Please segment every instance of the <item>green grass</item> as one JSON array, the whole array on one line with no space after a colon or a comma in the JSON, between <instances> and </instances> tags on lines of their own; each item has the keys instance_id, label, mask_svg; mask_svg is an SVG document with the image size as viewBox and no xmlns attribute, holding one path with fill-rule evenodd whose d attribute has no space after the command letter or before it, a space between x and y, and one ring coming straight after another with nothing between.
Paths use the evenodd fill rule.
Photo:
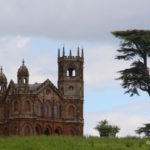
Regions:
<instances>
[{"instance_id":1,"label":"green grass","mask_svg":"<svg viewBox=\"0 0 150 150\"><path fill-rule=\"evenodd\" d=\"M99 138L91 137L87 138L77 137L61 137L55 136L57 137L51 137L41 136L39 137L1 137L0 140L0 150L150 150L150 145L148 145L150 140L150 139L130 138L115 138L117 139L109 138Z\"/></svg>"}]
</instances>

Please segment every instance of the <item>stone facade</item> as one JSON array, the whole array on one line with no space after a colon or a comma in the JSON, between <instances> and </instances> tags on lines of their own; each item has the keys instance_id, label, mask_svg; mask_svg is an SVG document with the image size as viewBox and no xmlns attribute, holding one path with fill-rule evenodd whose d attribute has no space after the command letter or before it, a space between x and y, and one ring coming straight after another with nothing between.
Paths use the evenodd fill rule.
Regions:
<instances>
[{"instance_id":1,"label":"stone facade","mask_svg":"<svg viewBox=\"0 0 150 150\"><path fill-rule=\"evenodd\" d=\"M71 51L69 56L65 56L65 51L63 47L63 54L64 55L60 56L60 50L58 50L58 89L48 78L45 82L41 83L29 84L29 72L26 66L25 67L24 61L18 70L17 75L17 84L12 79L7 87L7 79L3 72L1 67L0 74L0 135L6 135L4 136L13 135L19 135L23 136L36 135L46 134L47 135L72 135L83 136L83 103L84 97L83 68L84 59L83 54L83 49L80 56L80 51L78 47L77 56L72 56Z\"/></svg>"}]
</instances>

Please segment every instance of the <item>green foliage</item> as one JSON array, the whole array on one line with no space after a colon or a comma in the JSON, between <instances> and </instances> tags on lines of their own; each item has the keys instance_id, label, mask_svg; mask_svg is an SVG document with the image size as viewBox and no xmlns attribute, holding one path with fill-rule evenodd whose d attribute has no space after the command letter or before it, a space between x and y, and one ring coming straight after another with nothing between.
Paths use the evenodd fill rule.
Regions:
<instances>
[{"instance_id":1,"label":"green foliage","mask_svg":"<svg viewBox=\"0 0 150 150\"><path fill-rule=\"evenodd\" d=\"M150 31L148 30L129 30L125 31L118 31L112 32L113 35L121 40L120 47L120 48L121 49L117 50L119 55L116 56L116 59L121 59L127 61L132 61L130 68L128 68L124 70L119 71L119 73L122 75L117 79L122 80L122 87L126 89L127 89L125 93L129 93L131 97L132 96L135 94L139 95L138 89L145 91L150 95L150 87L149 83L150 83L149 69L147 65L147 58L150 57Z\"/></svg>"},{"instance_id":2,"label":"green foliage","mask_svg":"<svg viewBox=\"0 0 150 150\"><path fill-rule=\"evenodd\" d=\"M135 94L139 95L138 90L138 88L144 91L150 92L149 89L150 78L148 72L144 69L144 65L143 63L139 61L134 61L136 62L132 63L130 68L128 69L122 70L118 72L122 75L118 78L118 79L123 81L122 86L125 89L127 89L125 93L131 93L131 97L132 96Z\"/></svg>"},{"instance_id":3,"label":"green foliage","mask_svg":"<svg viewBox=\"0 0 150 150\"><path fill-rule=\"evenodd\" d=\"M140 135L140 134L145 133L143 134L147 137L150 137L150 124L144 124L144 127L141 127L136 130L136 133Z\"/></svg>"},{"instance_id":4,"label":"green foliage","mask_svg":"<svg viewBox=\"0 0 150 150\"><path fill-rule=\"evenodd\" d=\"M106 138L88 137L89 138L81 137L55 137L42 136L38 137L11 137L5 138L1 137L0 140L0 150L148 150L150 149L150 145L147 145L146 142L150 139L131 138Z\"/></svg>"},{"instance_id":5,"label":"green foliage","mask_svg":"<svg viewBox=\"0 0 150 150\"><path fill-rule=\"evenodd\" d=\"M119 132L120 128L117 126L115 126L109 125L107 120L102 120L102 122L101 120L95 128L99 133L100 137L115 137L118 132Z\"/></svg>"}]
</instances>

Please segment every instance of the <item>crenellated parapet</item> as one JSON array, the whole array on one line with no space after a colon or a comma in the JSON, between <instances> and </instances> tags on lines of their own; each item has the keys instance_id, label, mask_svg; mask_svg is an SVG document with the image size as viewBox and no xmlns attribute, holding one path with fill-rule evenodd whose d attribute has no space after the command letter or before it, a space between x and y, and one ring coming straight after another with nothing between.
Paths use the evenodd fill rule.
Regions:
<instances>
[{"instance_id":1,"label":"crenellated parapet","mask_svg":"<svg viewBox=\"0 0 150 150\"><path fill-rule=\"evenodd\" d=\"M81 51L79 47L77 49L77 55L75 56L72 55L72 51L70 48L69 55L65 55L65 50L64 46L62 50L59 49L61 48L58 48L58 62L63 61L61 60L65 61L63 60L76 61L84 61L84 51L82 47ZM62 51L62 56L61 54Z\"/></svg>"}]
</instances>

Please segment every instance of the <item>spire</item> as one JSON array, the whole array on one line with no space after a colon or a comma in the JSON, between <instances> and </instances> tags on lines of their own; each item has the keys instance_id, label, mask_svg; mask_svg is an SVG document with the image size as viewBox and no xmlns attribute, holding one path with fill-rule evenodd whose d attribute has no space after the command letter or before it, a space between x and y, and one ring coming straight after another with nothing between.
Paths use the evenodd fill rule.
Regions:
<instances>
[{"instance_id":1,"label":"spire","mask_svg":"<svg viewBox=\"0 0 150 150\"><path fill-rule=\"evenodd\" d=\"M2 96L6 90L7 88L7 79L4 73L3 72L2 65L0 68L0 96Z\"/></svg>"},{"instance_id":2,"label":"spire","mask_svg":"<svg viewBox=\"0 0 150 150\"><path fill-rule=\"evenodd\" d=\"M0 70L2 74L3 70L2 65L0 69Z\"/></svg>"},{"instance_id":3,"label":"spire","mask_svg":"<svg viewBox=\"0 0 150 150\"><path fill-rule=\"evenodd\" d=\"M84 51L82 47L82 59L84 56Z\"/></svg>"},{"instance_id":4,"label":"spire","mask_svg":"<svg viewBox=\"0 0 150 150\"><path fill-rule=\"evenodd\" d=\"M22 63L23 67L24 66L25 62L23 58Z\"/></svg>"},{"instance_id":5,"label":"spire","mask_svg":"<svg viewBox=\"0 0 150 150\"><path fill-rule=\"evenodd\" d=\"M65 49L63 45L63 56L65 56Z\"/></svg>"},{"instance_id":6,"label":"spire","mask_svg":"<svg viewBox=\"0 0 150 150\"><path fill-rule=\"evenodd\" d=\"M80 50L78 46L77 53L78 58L80 55Z\"/></svg>"},{"instance_id":7,"label":"spire","mask_svg":"<svg viewBox=\"0 0 150 150\"><path fill-rule=\"evenodd\" d=\"M60 56L60 48L58 48L58 59Z\"/></svg>"},{"instance_id":8,"label":"spire","mask_svg":"<svg viewBox=\"0 0 150 150\"><path fill-rule=\"evenodd\" d=\"M70 48L70 58L72 56L72 52Z\"/></svg>"}]
</instances>

